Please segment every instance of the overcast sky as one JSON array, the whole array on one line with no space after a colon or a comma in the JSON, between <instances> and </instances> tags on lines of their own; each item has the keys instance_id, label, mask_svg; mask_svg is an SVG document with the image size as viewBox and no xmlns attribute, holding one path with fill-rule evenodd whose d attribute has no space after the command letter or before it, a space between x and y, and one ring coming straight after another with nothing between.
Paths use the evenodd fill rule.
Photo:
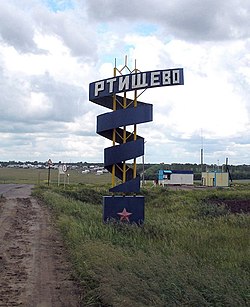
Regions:
<instances>
[{"instance_id":1,"label":"overcast sky","mask_svg":"<svg viewBox=\"0 0 250 307\"><path fill-rule=\"evenodd\" d=\"M183 67L185 85L149 89L140 96L140 101L153 104L153 122L138 125L138 134L145 138L146 148L145 163L200 163L200 150L203 143L204 151L204 162L208 164L223 164L228 156L230 164L250 164L250 0L130 0L0 0L0 161L16 160L21 161L46 161L50 158L54 162L62 161L67 162L103 162L103 148L112 145L109 141L96 134L96 116L109 111L88 101L88 85L93 81L112 77L115 57L119 66L123 66L127 54L128 64L133 70L135 61L138 68L142 71Z\"/></svg>"}]
</instances>

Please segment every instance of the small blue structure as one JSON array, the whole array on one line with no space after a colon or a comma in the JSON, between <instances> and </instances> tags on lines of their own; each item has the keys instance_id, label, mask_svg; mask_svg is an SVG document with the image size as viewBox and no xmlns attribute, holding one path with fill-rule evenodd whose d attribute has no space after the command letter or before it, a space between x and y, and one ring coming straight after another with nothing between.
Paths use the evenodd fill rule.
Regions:
<instances>
[{"instance_id":1,"label":"small blue structure","mask_svg":"<svg viewBox=\"0 0 250 307\"><path fill-rule=\"evenodd\" d=\"M194 179L193 171L187 170L159 170L158 175L158 181L159 185L165 186L166 185L193 185L193 177Z\"/></svg>"}]
</instances>

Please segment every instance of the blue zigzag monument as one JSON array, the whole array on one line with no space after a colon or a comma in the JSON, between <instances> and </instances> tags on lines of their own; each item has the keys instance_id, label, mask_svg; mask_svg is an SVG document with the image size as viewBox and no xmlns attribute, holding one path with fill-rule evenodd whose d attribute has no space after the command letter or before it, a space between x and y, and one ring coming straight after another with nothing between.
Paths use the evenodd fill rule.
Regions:
<instances>
[{"instance_id":1,"label":"blue zigzag monument","mask_svg":"<svg viewBox=\"0 0 250 307\"><path fill-rule=\"evenodd\" d=\"M114 221L142 224L144 221L144 197L140 195L140 177L136 169L136 159L144 154L144 138L137 133L137 125L143 123L149 122L153 120L153 105L144 102L138 101L139 91L151 88L164 86L183 85L184 81L182 68L160 70L141 72L135 68L132 72L128 67L126 63L122 69L118 69L115 64L113 77L106 79L93 82L89 84L89 100L99 105L112 110L97 117L97 133L102 136L112 141L112 146L104 149L104 166L112 175L112 186L109 191L113 194L103 198L103 222ZM132 160L132 166L128 166L126 161ZM133 98L128 98L128 92L132 92ZM124 70L128 71L128 74L123 74ZM128 130L128 125L132 131Z\"/></svg>"}]
</instances>

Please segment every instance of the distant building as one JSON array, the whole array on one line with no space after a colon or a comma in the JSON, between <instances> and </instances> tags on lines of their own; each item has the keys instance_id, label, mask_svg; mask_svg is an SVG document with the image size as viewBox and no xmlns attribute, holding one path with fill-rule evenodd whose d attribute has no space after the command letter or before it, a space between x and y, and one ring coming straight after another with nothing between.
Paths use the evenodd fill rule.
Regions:
<instances>
[{"instance_id":1,"label":"distant building","mask_svg":"<svg viewBox=\"0 0 250 307\"><path fill-rule=\"evenodd\" d=\"M158 177L158 184L161 185L165 186L166 185L193 185L193 180L194 174L193 176L193 171L179 170L159 170Z\"/></svg>"},{"instance_id":2,"label":"distant building","mask_svg":"<svg viewBox=\"0 0 250 307\"><path fill-rule=\"evenodd\" d=\"M225 187L229 186L229 173L227 172L214 171L211 171L207 172L202 172L202 184L203 186L220 187Z\"/></svg>"},{"instance_id":3,"label":"distant building","mask_svg":"<svg viewBox=\"0 0 250 307\"><path fill-rule=\"evenodd\" d=\"M103 170L97 170L96 173L96 175L102 175L103 174Z\"/></svg>"}]
</instances>

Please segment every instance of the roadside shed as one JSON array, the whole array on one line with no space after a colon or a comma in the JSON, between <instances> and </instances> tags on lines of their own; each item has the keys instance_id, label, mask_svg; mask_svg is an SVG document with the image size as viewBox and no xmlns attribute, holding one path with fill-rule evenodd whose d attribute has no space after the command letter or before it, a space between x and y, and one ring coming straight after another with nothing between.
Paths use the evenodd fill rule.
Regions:
<instances>
[{"instance_id":1,"label":"roadside shed","mask_svg":"<svg viewBox=\"0 0 250 307\"><path fill-rule=\"evenodd\" d=\"M229 186L229 176L228 172L212 171L208 171L210 172L202 172L202 184L203 186L220 187L225 187Z\"/></svg>"},{"instance_id":2,"label":"roadside shed","mask_svg":"<svg viewBox=\"0 0 250 307\"><path fill-rule=\"evenodd\" d=\"M158 177L158 181L159 185L164 185L162 186L169 185L193 185L193 180L194 174L193 176L193 171L185 170L159 170Z\"/></svg>"}]
</instances>

